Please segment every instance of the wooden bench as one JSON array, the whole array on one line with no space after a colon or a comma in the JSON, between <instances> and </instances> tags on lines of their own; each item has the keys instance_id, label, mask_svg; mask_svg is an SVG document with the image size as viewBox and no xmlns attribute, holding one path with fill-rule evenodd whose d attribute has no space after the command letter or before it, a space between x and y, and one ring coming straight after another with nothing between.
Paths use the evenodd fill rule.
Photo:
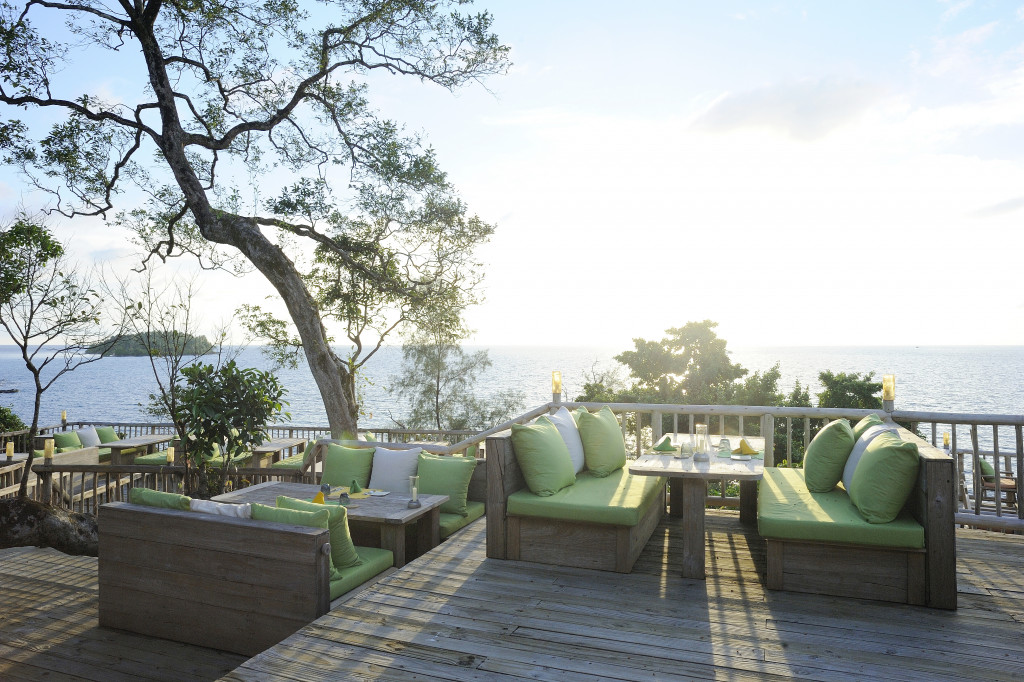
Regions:
<instances>
[{"instance_id":1,"label":"wooden bench","mask_svg":"<svg viewBox=\"0 0 1024 682\"><path fill-rule=\"evenodd\" d=\"M509 496L527 486L517 461L509 432L503 432L488 438L486 442L487 480L486 505L487 557L629 573L665 511L665 491L663 485L657 501L648 507L636 526L626 526L507 514Z\"/></svg>"},{"instance_id":2,"label":"wooden bench","mask_svg":"<svg viewBox=\"0 0 1024 682\"><path fill-rule=\"evenodd\" d=\"M99 625L251 656L261 652L329 611L330 605L329 568L330 547L328 530L193 512L180 511L113 502L99 508Z\"/></svg>"},{"instance_id":3,"label":"wooden bench","mask_svg":"<svg viewBox=\"0 0 1024 682\"><path fill-rule=\"evenodd\" d=\"M798 541L767 538L767 587L771 589L898 602L947 609L956 609L957 604L954 512L956 503L953 483L955 474L954 462L947 454L901 427L900 438L917 443L920 457L918 478L907 504L911 513L924 529L925 547L918 550L820 542Z\"/></svg>"}]
</instances>

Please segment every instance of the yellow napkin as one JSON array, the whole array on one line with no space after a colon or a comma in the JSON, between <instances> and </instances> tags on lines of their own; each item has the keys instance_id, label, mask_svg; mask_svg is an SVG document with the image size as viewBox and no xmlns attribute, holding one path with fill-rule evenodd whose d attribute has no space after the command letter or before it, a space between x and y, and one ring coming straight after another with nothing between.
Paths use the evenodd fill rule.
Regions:
<instances>
[{"instance_id":1,"label":"yellow napkin","mask_svg":"<svg viewBox=\"0 0 1024 682\"><path fill-rule=\"evenodd\" d=\"M732 451L732 454L749 455L754 455L760 452L751 447L745 439L741 439L739 447Z\"/></svg>"},{"instance_id":2,"label":"yellow napkin","mask_svg":"<svg viewBox=\"0 0 1024 682\"><path fill-rule=\"evenodd\" d=\"M322 491L321 491L316 493L316 494L312 500L313 503L320 504L324 504L325 500L324 495Z\"/></svg>"}]
</instances>

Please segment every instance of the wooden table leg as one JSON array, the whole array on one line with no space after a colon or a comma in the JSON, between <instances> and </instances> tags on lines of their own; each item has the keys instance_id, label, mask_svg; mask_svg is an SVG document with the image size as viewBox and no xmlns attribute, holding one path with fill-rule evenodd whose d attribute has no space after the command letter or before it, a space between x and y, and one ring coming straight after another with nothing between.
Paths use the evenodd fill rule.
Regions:
<instances>
[{"instance_id":1,"label":"wooden table leg","mask_svg":"<svg viewBox=\"0 0 1024 682\"><path fill-rule=\"evenodd\" d=\"M684 513L683 504L683 483L684 479L680 478L669 478L669 515L675 517L682 517Z\"/></svg>"},{"instance_id":2,"label":"wooden table leg","mask_svg":"<svg viewBox=\"0 0 1024 682\"><path fill-rule=\"evenodd\" d=\"M699 579L705 579L705 500L707 485L706 480L696 477L682 479L683 535L683 569L682 574L684 578Z\"/></svg>"},{"instance_id":3,"label":"wooden table leg","mask_svg":"<svg viewBox=\"0 0 1024 682\"><path fill-rule=\"evenodd\" d=\"M382 523L380 527L381 548L392 551L394 555L394 566L397 568L404 566L406 561L405 525Z\"/></svg>"},{"instance_id":4,"label":"wooden table leg","mask_svg":"<svg viewBox=\"0 0 1024 682\"><path fill-rule=\"evenodd\" d=\"M746 524L755 524L757 520L757 506L758 484L758 480L740 480L740 522Z\"/></svg>"},{"instance_id":5,"label":"wooden table leg","mask_svg":"<svg viewBox=\"0 0 1024 682\"><path fill-rule=\"evenodd\" d=\"M417 527L417 550L420 555L437 546L440 542L439 527L439 521L440 509L435 507L419 519Z\"/></svg>"}]
</instances>

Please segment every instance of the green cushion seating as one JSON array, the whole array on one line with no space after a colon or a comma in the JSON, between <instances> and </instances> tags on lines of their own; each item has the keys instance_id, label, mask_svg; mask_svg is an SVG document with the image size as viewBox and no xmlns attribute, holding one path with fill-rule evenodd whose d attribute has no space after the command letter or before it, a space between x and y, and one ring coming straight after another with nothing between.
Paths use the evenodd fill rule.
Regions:
<instances>
[{"instance_id":1,"label":"green cushion seating","mask_svg":"<svg viewBox=\"0 0 1024 682\"><path fill-rule=\"evenodd\" d=\"M301 469L305 459L316 444L316 440L309 440L303 453L293 455L275 462L271 466L272 468L287 469Z\"/></svg>"},{"instance_id":2,"label":"green cushion seating","mask_svg":"<svg viewBox=\"0 0 1024 682\"><path fill-rule=\"evenodd\" d=\"M324 505L319 511L311 511L274 507L253 502L251 506L252 512L252 519L258 521L265 521L324 529L329 531L329 511ZM329 581L340 579L340 575L335 565L332 557L329 562L330 568Z\"/></svg>"},{"instance_id":3,"label":"green cushion seating","mask_svg":"<svg viewBox=\"0 0 1024 682\"><path fill-rule=\"evenodd\" d=\"M96 427L96 431L102 444L111 443L121 440L115 431L113 427Z\"/></svg>"},{"instance_id":4,"label":"green cushion seating","mask_svg":"<svg viewBox=\"0 0 1024 682\"><path fill-rule=\"evenodd\" d=\"M843 543L913 549L925 547L924 529L904 508L892 522L881 524L873 524L864 519L843 489L839 488L823 493L812 493L807 490L802 469L766 467L758 492L758 530L763 537L788 540Z\"/></svg>"},{"instance_id":5,"label":"green cushion seating","mask_svg":"<svg viewBox=\"0 0 1024 682\"><path fill-rule=\"evenodd\" d=\"M149 454L139 455L134 458L133 464L140 465L162 466L167 464L167 451L159 451Z\"/></svg>"},{"instance_id":6,"label":"green cushion seating","mask_svg":"<svg viewBox=\"0 0 1024 682\"><path fill-rule=\"evenodd\" d=\"M599 477L588 471L582 472L576 479L576 483L546 497L536 495L525 489L510 494L507 504L507 513L511 515L528 516L626 526L636 526L650 504L657 500L666 479L660 477L631 475L626 468L620 468L607 476Z\"/></svg>"},{"instance_id":7,"label":"green cushion seating","mask_svg":"<svg viewBox=\"0 0 1024 682\"><path fill-rule=\"evenodd\" d=\"M190 511L190 497L183 495L158 491L146 488L134 487L129 490L129 502L133 504L186 511Z\"/></svg>"},{"instance_id":8,"label":"green cushion seating","mask_svg":"<svg viewBox=\"0 0 1024 682\"><path fill-rule=\"evenodd\" d=\"M374 456L375 448L353 448L331 443L324 454L323 459L323 472L321 482L333 486L350 486L353 480L357 481L360 487L365 488L369 486Z\"/></svg>"},{"instance_id":9,"label":"green cushion seating","mask_svg":"<svg viewBox=\"0 0 1024 682\"><path fill-rule=\"evenodd\" d=\"M860 438L870 427L883 424L885 422L876 414L870 414L859 421L852 428L855 441Z\"/></svg>"},{"instance_id":10,"label":"green cushion seating","mask_svg":"<svg viewBox=\"0 0 1024 682\"><path fill-rule=\"evenodd\" d=\"M440 512L467 516L468 487L476 467L476 460L472 458L432 455L421 453L418 462L419 492L423 494L449 495L449 501L441 505Z\"/></svg>"},{"instance_id":11,"label":"green cushion seating","mask_svg":"<svg viewBox=\"0 0 1024 682\"><path fill-rule=\"evenodd\" d=\"M574 483L576 479L570 453L556 426L547 417L541 416L534 423L526 425L513 424L511 428L511 436L516 458L527 485L533 494L539 496L549 496Z\"/></svg>"},{"instance_id":12,"label":"green cushion seating","mask_svg":"<svg viewBox=\"0 0 1024 682\"><path fill-rule=\"evenodd\" d=\"M325 505L283 496L278 496L275 503L278 508L292 509L312 512L327 509L329 514L328 525L330 536L332 561L335 568L340 569L356 565L360 561L351 538L347 517L347 509L340 505Z\"/></svg>"},{"instance_id":13,"label":"green cushion seating","mask_svg":"<svg viewBox=\"0 0 1024 682\"><path fill-rule=\"evenodd\" d=\"M617 419L611 409L606 406L596 413L582 412L576 418L583 447L587 471L598 477L606 476L623 467L626 461L626 451L622 432Z\"/></svg>"},{"instance_id":14,"label":"green cushion seating","mask_svg":"<svg viewBox=\"0 0 1024 682\"><path fill-rule=\"evenodd\" d=\"M855 440L852 429L847 419L839 419L828 424L816 435L809 445L804 460L805 481L810 492L826 492L832 490L841 480L846 462L854 446Z\"/></svg>"},{"instance_id":15,"label":"green cushion seating","mask_svg":"<svg viewBox=\"0 0 1024 682\"><path fill-rule=\"evenodd\" d=\"M394 557L392 551L383 549L357 546L355 549L361 563L336 570L330 581L330 598L334 600L394 565Z\"/></svg>"},{"instance_id":16,"label":"green cushion seating","mask_svg":"<svg viewBox=\"0 0 1024 682\"><path fill-rule=\"evenodd\" d=\"M440 534L441 539L447 538L456 532L484 515L486 507L483 502L473 501L467 501L466 507L467 511L466 515L441 512L439 516Z\"/></svg>"},{"instance_id":17,"label":"green cushion seating","mask_svg":"<svg viewBox=\"0 0 1024 682\"><path fill-rule=\"evenodd\" d=\"M979 468L983 479L990 480L995 478L995 470L993 464L989 463L985 458L979 458Z\"/></svg>"},{"instance_id":18,"label":"green cushion seating","mask_svg":"<svg viewBox=\"0 0 1024 682\"><path fill-rule=\"evenodd\" d=\"M77 433L73 432L54 432L52 435L55 450L59 452L63 452L72 450L81 449L83 446Z\"/></svg>"},{"instance_id":19,"label":"green cushion seating","mask_svg":"<svg viewBox=\"0 0 1024 682\"><path fill-rule=\"evenodd\" d=\"M919 455L916 443L902 440L897 434L882 433L870 442L854 473L851 486L848 492L850 499L867 521L874 524L886 524L897 517L910 495L916 481L919 467Z\"/></svg>"}]
</instances>

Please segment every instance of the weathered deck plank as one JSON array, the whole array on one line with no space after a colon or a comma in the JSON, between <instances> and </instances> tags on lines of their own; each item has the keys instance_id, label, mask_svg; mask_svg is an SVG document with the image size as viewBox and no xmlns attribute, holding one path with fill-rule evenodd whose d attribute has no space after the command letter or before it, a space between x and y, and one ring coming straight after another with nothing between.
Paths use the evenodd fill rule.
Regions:
<instances>
[{"instance_id":1,"label":"weathered deck plank","mask_svg":"<svg viewBox=\"0 0 1024 682\"><path fill-rule=\"evenodd\" d=\"M1024 673L1024 537L958 530L960 610L952 612L861 600L768 591L764 585L765 547L752 529L739 525L735 512L707 512L707 581L681 579L681 531L678 520L666 517L629 575L485 559L483 523L479 523L411 565L232 672L227 680L305 679L316 674L357 679L617 679L756 679L793 678L826 680L883 679L1020 679Z\"/></svg>"},{"instance_id":2,"label":"weathered deck plank","mask_svg":"<svg viewBox=\"0 0 1024 682\"><path fill-rule=\"evenodd\" d=\"M210 680L218 678L244 661L244 657L99 627L97 604L97 562L95 558L67 556L53 550L21 548L0 551L0 669L0 680L64 679L73 680Z\"/></svg>"}]
</instances>

